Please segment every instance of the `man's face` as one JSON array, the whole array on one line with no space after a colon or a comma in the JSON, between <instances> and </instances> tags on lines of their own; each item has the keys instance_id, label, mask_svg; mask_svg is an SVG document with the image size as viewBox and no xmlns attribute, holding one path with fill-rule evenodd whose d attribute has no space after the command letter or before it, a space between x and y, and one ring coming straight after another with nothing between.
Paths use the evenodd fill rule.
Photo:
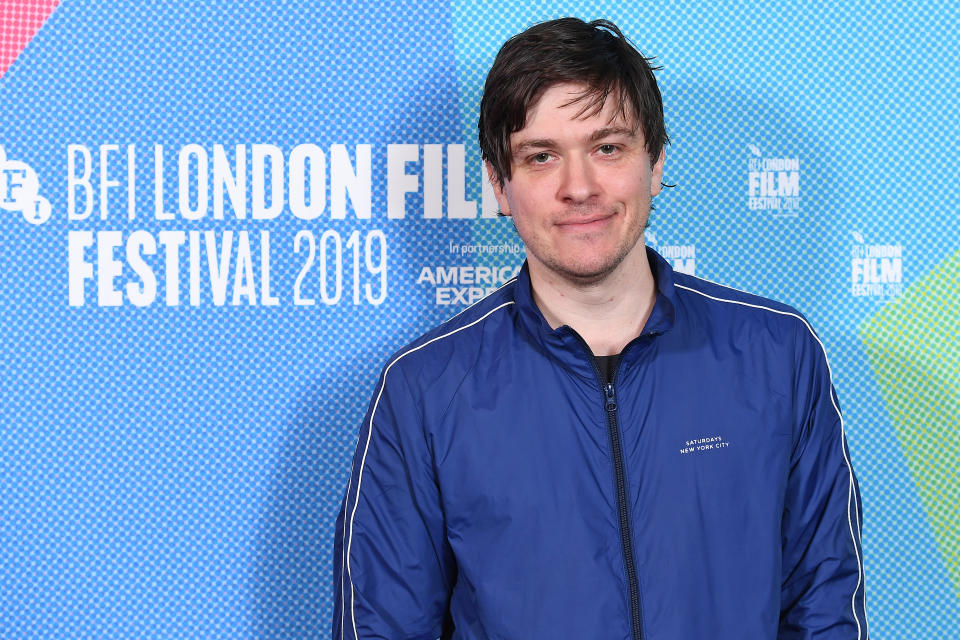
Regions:
<instances>
[{"instance_id":1,"label":"man's face","mask_svg":"<svg viewBox=\"0 0 960 640\"><path fill-rule=\"evenodd\" d=\"M663 153L652 167L640 127L618 115L617 100L608 99L598 114L577 117L585 103L570 103L587 88L573 83L550 87L529 111L525 127L511 135L511 178L500 184L491 179L501 212L512 217L519 235L525 243L532 273L544 274L544 270L570 281L581 283L598 282L615 271L628 258L643 250L642 235L649 215L650 201L660 190L664 158Z\"/></svg>"}]
</instances>

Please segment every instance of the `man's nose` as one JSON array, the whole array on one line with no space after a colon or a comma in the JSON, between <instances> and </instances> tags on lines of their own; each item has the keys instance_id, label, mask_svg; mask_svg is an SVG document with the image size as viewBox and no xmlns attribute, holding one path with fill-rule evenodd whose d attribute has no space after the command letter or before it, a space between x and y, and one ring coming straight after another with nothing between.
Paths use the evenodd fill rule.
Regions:
<instances>
[{"instance_id":1,"label":"man's nose","mask_svg":"<svg viewBox=\"0 0 960 640\"><path fill-rule=\"evenodd\" d=\"M561 174L561 182L559 186L559 195L562 200L573 202L584 202L598 194L597 176L593 167L588 159L574 156L566 158Z\"/></svg>"}]
</instances>

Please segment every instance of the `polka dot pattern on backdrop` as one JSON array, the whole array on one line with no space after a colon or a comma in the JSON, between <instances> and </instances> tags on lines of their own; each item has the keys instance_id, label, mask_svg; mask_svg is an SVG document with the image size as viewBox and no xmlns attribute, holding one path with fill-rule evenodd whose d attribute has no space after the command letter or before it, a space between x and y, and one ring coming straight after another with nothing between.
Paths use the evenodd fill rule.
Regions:
<instances>
[{"instance_id":1,"label":"polka dot pattern on backdrop","mask_svg":"<svg viewBox=\"0 0 960 640\"><path fill-rule=\"evenodd\" d=\"M463 144L465 200L482 205L476 119L483 78L501 42L536 21L568 14L613 19L646 55L656 55L669 135L664 193L657 197L646 242L695 275L792 303L806 314L826 345L864 502L863 543L872 638L946 637L959 626L955 455L957 410L949 374L956 328L945 315L957 302L955 210L960 185L949 162L958 133L956 64L955 6L940 1L917 6L820 3L798 8L782 3L628 3L326 2L71 2L5 2L0 10L0 138L4 159L30 168L53 215L34 225L21 212L0 207L0 382L0 636L16 638L301 638L327 635L332 611L332 535L359 427L380 369L391 353L428 328L463 309L470 291L498 285L522 260L521 244L508 219L426 219L424 210L449 210L449 186L462 178L450 166ZM91 243L80 256L96 269L97 248L116 239L118 307L96 277L82 279L82 305L70 306L69 246L86 232ZM308 168L323 165L323 183L304 182L305 198L325 204L312 220L293 215L290 190L294 148L315 144ZM414 145L403 170L417 182L403 198L403 218L387 219L388 145ZM282 157L281 194L266 180L264 206L279 194L285 202L274 219L254 218L256 156ZM344 218L334 217L333 166L355 172L370 151L370 218L358 217L363 181L346 188ZM430 280L456 267L497 267L503 279L458 288L457 299ZM156 251L143 257L157 278L152 298L125 253L135 231L152 236ZM221 218L214 217L216 154L244 187L241 202L225 192ZM91 174L90 216L68 221L67 211L86 209L85 187L68 183L69 151ZM191 221L181 212L200 209L207 183L205 215ZM177 255L179 277L169 276L170 253ZM100 171L118 185L100 191Z\"/></svg>"}]
</instances>

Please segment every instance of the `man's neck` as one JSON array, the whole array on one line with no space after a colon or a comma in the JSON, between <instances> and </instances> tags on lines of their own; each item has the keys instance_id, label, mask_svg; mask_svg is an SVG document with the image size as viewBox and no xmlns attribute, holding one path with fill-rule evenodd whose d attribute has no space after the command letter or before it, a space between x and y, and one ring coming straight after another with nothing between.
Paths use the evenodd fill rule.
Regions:
<instances>
[{"instance_id":1,"label":"man's neck","mask_svg":"<svg viewBox=\"0 0 960 640\"><path fill-rule=\"evenodd\" d=\"M626 257L614 271L600 281L587 284L567 279L547 269L534 261L529 261L531 283L534 300L551 327L570 326L584 339L595 356L619 354L625 346L640 334L652 310L656 297L656 287L644 247L640 245Z\"/></svg>"}]
</instances>

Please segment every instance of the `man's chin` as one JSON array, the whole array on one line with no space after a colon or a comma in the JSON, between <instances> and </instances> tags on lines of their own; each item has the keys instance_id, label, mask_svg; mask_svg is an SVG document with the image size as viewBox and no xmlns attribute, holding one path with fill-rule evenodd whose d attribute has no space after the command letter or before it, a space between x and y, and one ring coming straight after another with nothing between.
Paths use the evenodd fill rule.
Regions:
<instances>
[{"instance_id":1,"label":"man's chin","mask_svg":"<svg viewBox=\"0 0 960 640\"><path fill-rule=\"evenodd\" d=\"M602 281L614 272L621 263L623 258L601 262L589 262L569 263L552 265L550 270L567 280L582 285L594 284Z\"/></svg>"}]
</instances>

